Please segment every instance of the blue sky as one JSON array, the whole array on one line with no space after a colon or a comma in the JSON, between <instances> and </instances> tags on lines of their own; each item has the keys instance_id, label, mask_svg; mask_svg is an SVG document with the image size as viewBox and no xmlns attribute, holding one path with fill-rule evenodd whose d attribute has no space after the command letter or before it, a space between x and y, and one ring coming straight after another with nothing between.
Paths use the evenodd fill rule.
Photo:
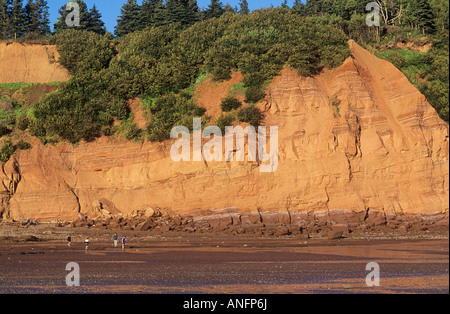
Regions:
<instances>
[{"instance_id":1,"label":"blue sky","mask_svg":"<svg viewBox=\"0 0 450 314\"><path fill-rule=\"evenodd\" d=\"M113 32L117 19L120 14L120 9L127 0L84 0L90 10L94 3L102 15L102 18L108 31ZM59 15L58 10L70 0L47 0L49 7L49 11L52 29ZM248 0L250 10L270 7L272 5L276 7L280 6L283 0ZM241 0L220 0L224 5L228 2L232 7L238 6ZM197 0L199 7L207 8L211 0ZM294 0L288 0L288 5L292 6ZM138 4L142 4L142 0L138 0Z\"/></svg>"}]
</instances>

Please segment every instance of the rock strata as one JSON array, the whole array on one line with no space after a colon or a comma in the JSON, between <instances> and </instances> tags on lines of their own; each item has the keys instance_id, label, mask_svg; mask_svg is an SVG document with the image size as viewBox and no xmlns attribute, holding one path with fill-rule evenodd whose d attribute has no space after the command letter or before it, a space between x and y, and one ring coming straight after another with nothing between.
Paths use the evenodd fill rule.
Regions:
<instances>
[{"instance_id":1,"label":"rock strata","mask_svg":"<svg viewBox=\"0 0 450 314\"><path fill-rule=\"evenodd\" d=\"M4 221L66 221L75 226L151 230L155 229L192 232L221 232L283 235L296 234L319 234L334 230L345 234L373 230L404 231L448 229L449 191L449 129L419 91L391 64L372 55L354 42L349 42L353 55L335 70L325 70L316 77L302 77L287 68L267 87L267 98L258 105L265 114L264 126L278 126L278 169L272 173L259 172L259 163L250 161L212 162L174 162L170 156L171 141L160 143L115 141L104 137L90 143L81 143L75 147L65 144L55 146L35 144L31 150L17 152L3 167L0 192L0 215Z\"/></svg>"},{"instance_id":2,"label":"rock strata","mask_svg":"<svg viewBox=\"0 0 450 314\"><path fill-rule=\"evenodd\" d=\"M326 219L317 220L315 216L305 216L303 221L299 219L292 223L285 223L269 221L246 222L239 220L233 221L230 215L225 214L193 217L177 215L171 217L165 209L155 208L158 213L164 212L164 215L158 214L150 217L144 212L134 212L129 214L105 215L91 218L86 216L81 216L73 221L59 221L55 223L55 227L66 228L83 228L118 231L122 230L159 233L188 234L241 235L246 236L287 237L293 237L301 239L318 238L325 238L333 240L354 236L377 233L386 234L394 234L448 233L449 217L441 213L417 215L385 215L377 213L377 224L373 223L369 214L362 216L355 212L355 216L364 217L359 221L344 219L330 220L330 217L342 217L342 210L331 210ZM37 223L28 221L12 222L23 228Z\"/></svg>"},{"instance_id":3,"label":"rock strata","mask_svg":"<svg viewBox=\"0 0 450 314\"><path fill-rule=\"evenodd\" d=\"M46 45L4 41L0 43L0 83L46 83L67 81L70 77L69 72L57 62L60 57L55 45Z\"/></svg>"}]
</instances>

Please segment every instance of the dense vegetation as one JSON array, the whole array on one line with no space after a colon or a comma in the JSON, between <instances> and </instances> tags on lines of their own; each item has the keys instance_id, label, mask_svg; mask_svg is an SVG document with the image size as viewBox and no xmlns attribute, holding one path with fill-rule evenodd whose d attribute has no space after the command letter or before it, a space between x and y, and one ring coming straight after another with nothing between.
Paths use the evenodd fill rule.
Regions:
<instances>
[{"instance_id":1,"label":"dense vegetation","mask_svg":"<svg viewBox=\"0 0 450 314\"><path fill-rule=\"evenodd\" d=\"M23 0L0 0L0 39L13 38L18 38L26 36L30 38L37 37L46 36L50 34L50 28L49 23L50 23L48 10L49 8L46 0L28 0L25 6L23 4Z\"/></svg>"},{"instance_id":2,"label":"dense vegetation","mask_svg":"<svg viewBox=\"0 0 450 314\"><path fill-rule=\"evenodd\" d=\"M106 29L104 23L101 19L101 15L94 4L90 10L88 9L86 4L81 0L75 0L79 7L79 21L80 25L76 27L79 30L86 30L94 32L102 35L106 33ZM66 3L58 11L60 16L54 25L54 33L57 33L66 30L70 28L66 23L66 18L72 11L67 9Z\"/></svg>"},{"instance_id":3,"label":"dense vegetation","mask_svg":"<svg viewBox=\"0 0 450 314\"><path fill-rule=\"evenodd\" d=\"M52 34L50 27L49 9L47 0L27 0L26 4L21 0L0 0L0 40L9 39L15 39L22 38L31 39L44 38ZM83 0L75 0L80 9L80 23L79 30L87 30L102 34L106 34L106 29L102 20L100 12L97 10L95 5L89 10ZM72 11L66 10L66 3L59 10L60 17L54 25L54 29L53 34L70 28L65 23L67 15Z\"/></svg>"},{"instance_id":4,"label":"dense vegetation","mask_svg":"<svg viewBox=\"0 0 450 314\"><path fill-rule=\"evenodd\" d=\"M80 27L68 28L63 23L67 14L64 5L60 10L60 17L55 24L51 41L56 44L61 55L60 63L72 73L72 80L59 84L57 90L41 98L28 112L15 115L0 115L0 133L9 134L12 129L28 130L45 143L66 140L76 143L83 139L90 140L103 134L109 136L116 135L131 140L144 136L155 141L167 140L171 128L178 124L189 126L194 116L202 117L203 123L211 122L221 128L239 121L257 125L265 118L253 104L265 98L265 86L287 66L306 76L318 74L323 67L335 68L349 56L347 40L352 38L379 56L392 62L421 90L443 119L448 121L449 67L448 27L448 0L375 0L381 7L381 27L369 27L365 24L367 0L295 0L291 9L286 2L280 7L249 12L247 1L242 0L238 7L224 6L219 0L213 0L205 10L200 10L196 0L143 0L141 6L134 0L126 0L114 31L116 36L105 31L101 16L95 6L89 11L82 0L76 0L80 7ZM48 8L45 0L29 0L24 9L22 0L0 0L0 39L49 34ZM195 104L193 93L197 84L207 77L220 81L229 79L233 71L240 71L245 77L240 87L245 99L243 104L231 95L222 100L222 113L216 121L209 121L204 109ZM127 101L138 96L149 117L147 128L140 130L134 122ZM427 52L396 47L398 42L412 42L418 45L428 41L433 43L432 48ZM2 156L6 156L20 146L7 142Z\"/></svg>"},{"instance_id":5,"label":"dense vegetation","mask_svg":"<svg viewBox=\"0 0 450 314\"><path fill-rule=\"evenodd\" d=\"M247 102L258 102L264 95L263 88L286 64L305 76L318 73L323 66L335 67L342 63L349 54L345 33L329 25L320 25L311 20L306 20L288 9L267 9L244 15L228 13L219 19L213 18L198 22L185 29L178 23L149 28L128 34L116 45L109 35L101 35L87 31L70 30L56 34L54 40L61 55L60 62L71 71L72 79L60 85L58 91L45 97L35 106L34 118L30 127L32 133L45 141L56 139L65 139L75 143L82 139L90 140L103 133L102 129L111 134L114 120L124 120L128 119L127 101L136 97L146 100L151 119L145 131L151 140L163 140L169 137L170 130L173 126L194 116L202 116L205 111L195 105L188 90L196 82L198 77L207 73L217 80L227 80L235 69L245 75L244 83L247 88ZM120 58L115 57L120 50Z\"/></svg>"},{"instance_id":6,"label":"dense vegetation","mask_svg":"<svg viewBox=\"0 0 450 314\"><path fill-rule=\"evenodd\" d=\"M405 74L408 79L424 94L429 102L437 111L442 119L449 122L449 45L448 32L444 32L438 37L433 37L433 46L429 51L425 52L395 48L379 52L375 52L378 56L387 60L392 63ZM419 43L425 39L417 38L412 41Z\"/></svg>"}]
</instances>

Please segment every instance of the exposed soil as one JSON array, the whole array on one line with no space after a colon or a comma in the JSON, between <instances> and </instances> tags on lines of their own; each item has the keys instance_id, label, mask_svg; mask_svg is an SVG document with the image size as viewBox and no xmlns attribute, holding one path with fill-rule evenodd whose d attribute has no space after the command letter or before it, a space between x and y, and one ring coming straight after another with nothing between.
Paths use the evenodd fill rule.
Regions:
<instances>
[{"instance_id":1,"label":"exposed soil","mask_svg":"<svg viewBox=\"0 0 450 314\"><path fill-rule=\"evenodd\" d=\"M17 82L28 83L43 83L67 81L70 77L69 72L58 63L59 55L55 45L36 44L13 42L0 42L0 83L8 83Z\"/></svg>"},{"instance_id":2,"label":"exposed soil","mask_svg":"<svg viewBox=\"0 0 450 314\"><path fill-rule=\"evenodd\" d=\"M211 121L215 121L220 115L222 113L220 105L221 104L221 100L228 96L236 85L242 83L243 79L243 75L238 72L233 72L230 80L222 82L216 82L209 76L203 83L196 87L196 90L194 94L194 99L197 105L206 109L206 115L211 116ZM242 101L244 97L238 93L235 97Z\"/></svg>"}]
</instances>

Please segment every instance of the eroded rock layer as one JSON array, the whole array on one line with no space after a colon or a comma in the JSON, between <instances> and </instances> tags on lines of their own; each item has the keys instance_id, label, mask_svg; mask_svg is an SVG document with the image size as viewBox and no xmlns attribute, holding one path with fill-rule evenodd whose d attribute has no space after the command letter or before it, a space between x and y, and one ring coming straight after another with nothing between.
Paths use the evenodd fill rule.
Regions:
<instances>
[{"instance_id":1,"label":"eroded rock layer","mask_svg":"<svg viewBox=\"0 0 450 314\"><path fill-rule=\"evenodd\" d=\"M69 72L56 61L60 58L55 45L49 45L33 44L14 42L0 42L0 83L39 83L60 82L68 80L70 76Z\"/></svg>"},{"instance_id":2,"label":"eroded rock layer","mask_svg":"<svg viewBox=\"0 0 450 314\"><path fill-rule=\"evenodd\" d=\"M173 142L155 143L144 141L139 143L117 142L104 138L91 143L82 143L76 147L68 144L55 146L35 144L30 151L17 152L3 168L2 212L4 219L49 221L54 220L76 220L80 217L118 217L161 207L169 217L191 217L192 228L201 228L202 221L220 228L241 224L250 225L264 222L307 227L308 220L319 224L356 226L364 222L367 227L390 223L396 228L416 219L423 221L430 217L437 221L448 221L449 195L449 129L419 91L391 64L375 57L354 42L350 42L352 55L336 70L327 70L315 77L302 77L287 68L268 87L266 100L257 105L265 112L264 126L278 126L278 167L274 173L260 172L258 162L222 162L188 161L174 162L170 156L170 148ZM406 221L394 217L409 217Z\"/></svg>"}]
</instances>

